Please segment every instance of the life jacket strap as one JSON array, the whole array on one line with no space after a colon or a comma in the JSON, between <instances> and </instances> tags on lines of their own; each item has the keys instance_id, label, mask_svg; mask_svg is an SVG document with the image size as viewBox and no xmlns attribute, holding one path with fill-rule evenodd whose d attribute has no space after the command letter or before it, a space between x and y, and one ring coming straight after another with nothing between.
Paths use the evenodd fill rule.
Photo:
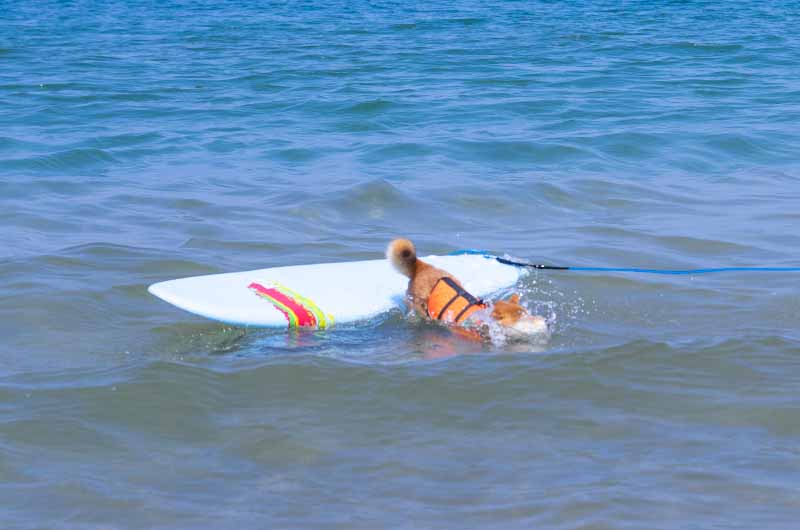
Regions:
<instances>
[{"instance_id":1,"label":"life jacket strap","mask_svg":"<svg viewBox=\"0 0 800 530\"><path fill-rule=\"evenodd\" d=\"M442 282L453 291L453 295L441 309L435 314L431 314L431 309L429 306L429 315L437 320L442 320L446 314L447 310L459 299L463 299L466 303L453 320L455 323L459 323L477 309L486 307L483 301L475 297L460 286L452 278L446 277L441 277L434 286L432 293L436 292ZM472 312L468 310L475 308Z\"/></svg>"}]
</instances>

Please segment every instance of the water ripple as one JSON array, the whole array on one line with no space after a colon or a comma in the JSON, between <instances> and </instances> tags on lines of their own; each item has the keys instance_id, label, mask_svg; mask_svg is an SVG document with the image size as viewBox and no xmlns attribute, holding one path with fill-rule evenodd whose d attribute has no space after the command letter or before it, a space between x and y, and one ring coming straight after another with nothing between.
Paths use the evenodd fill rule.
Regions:
<instances>
[{"instance_id":1,"label":"water ripple","mask_svg":"<svg viewBox=\"0 0 800 530\"><path fill-rule=\"evenodd\" d=\"M92 168L101 168L116 162L115 157L103 149L71 149L51 154L21 159L6 160L4 163L9 169L22 170L55 172L84 170Z\"/></svg>"},{"instance_id":2,"label":"water ripple","mask_svg":"<svg viewBox=\"0 0 800 530\"><path fill-rule=\"evenodd\" d=\"M546 345L478 345L410 317L400 307L374 319L328 330L295 332L232 328L179 311L147 294L148 284L177 277L275 266L380 258L389 238L406 234L427 254L474 247L555 265L671 267L797 265L800 131L797 8L793 3L633 2L349 3L333 0L255 6L239 2L16 2L0 23L0 376L0 519L8 528L252 528L455 528L474 526L501 528L796 528L798 313L795 275L742 273L677 277L548 271L534 272L498 296L517 291L530 309L546 317L554 333Z\"/></svg>"}]
</instances>

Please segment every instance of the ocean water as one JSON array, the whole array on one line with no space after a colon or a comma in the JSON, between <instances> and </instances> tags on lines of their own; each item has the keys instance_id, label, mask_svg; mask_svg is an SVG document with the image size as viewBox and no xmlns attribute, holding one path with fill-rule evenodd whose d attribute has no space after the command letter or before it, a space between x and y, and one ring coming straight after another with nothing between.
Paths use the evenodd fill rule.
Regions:
<instances>
[{"instance_id":1,"label":"ocean water","mask_svg":"<svg viewBox=\"0 0 800 530\"><path fill-rule=\"evenodd\" d=\"M476 345L406 318L401 310L352 326L305 334L231 328L184 313L147 294L148 284L177 277L282 265L377 258L394 235L410 236L425 254L475 247L551 264L637 267L800 266L800 6L795 2L613 1L447 2L240 2L0 0L0 529L381 528L794 529L800 519L800 316L799 273L738 273L676 277L551 271L532 274L517 286L529 308L548 317L554 333L545 346Z\"/></svg>"}]
</instances>

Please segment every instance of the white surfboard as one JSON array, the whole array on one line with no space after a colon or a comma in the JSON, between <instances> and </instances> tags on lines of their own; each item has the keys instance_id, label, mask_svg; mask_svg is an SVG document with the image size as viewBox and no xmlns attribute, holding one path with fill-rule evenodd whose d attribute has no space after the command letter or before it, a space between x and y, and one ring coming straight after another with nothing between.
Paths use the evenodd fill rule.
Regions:
<instances>
[{"instance_id":1,"label":"white surfboard","mask_svg":"<svg viewBox=\"0 0 800 530\"><path fill-rule=\"evenodd\" d=\"M149 292L167 302L189 312L215 320L235 325L279 328L284 327L328 327L335 323L348 323L371 318L397 307L402 307L408 280L392 268L387 259L280 267L241 272L198 276L161 282L149 286ZM429 256L421 259L447 271L459 279L467 290L477 296L482 297L515 284L522 273L522 269L501 263L489 256L469 254L446 256Z\"/></svg>"}]
</instances>

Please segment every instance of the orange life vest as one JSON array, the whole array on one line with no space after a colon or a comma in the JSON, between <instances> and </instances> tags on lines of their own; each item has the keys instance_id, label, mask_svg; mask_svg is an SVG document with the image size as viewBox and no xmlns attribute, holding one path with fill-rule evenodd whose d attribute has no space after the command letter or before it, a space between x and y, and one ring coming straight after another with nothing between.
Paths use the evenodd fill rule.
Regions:
<instances>
[{"instance_id":1,"label":"orange life vest","mask_svg":"<svg viewBox=\"0 0 800 530\"><path fill-rule=\"evenodd\" d=\"M430 294L427 303L427 310L429 318L449 323L461 324L477 311L486 308L486 304L473 296L457 284L452 278L443 277L438 280Z\"/></svg>"}]
</instances>

